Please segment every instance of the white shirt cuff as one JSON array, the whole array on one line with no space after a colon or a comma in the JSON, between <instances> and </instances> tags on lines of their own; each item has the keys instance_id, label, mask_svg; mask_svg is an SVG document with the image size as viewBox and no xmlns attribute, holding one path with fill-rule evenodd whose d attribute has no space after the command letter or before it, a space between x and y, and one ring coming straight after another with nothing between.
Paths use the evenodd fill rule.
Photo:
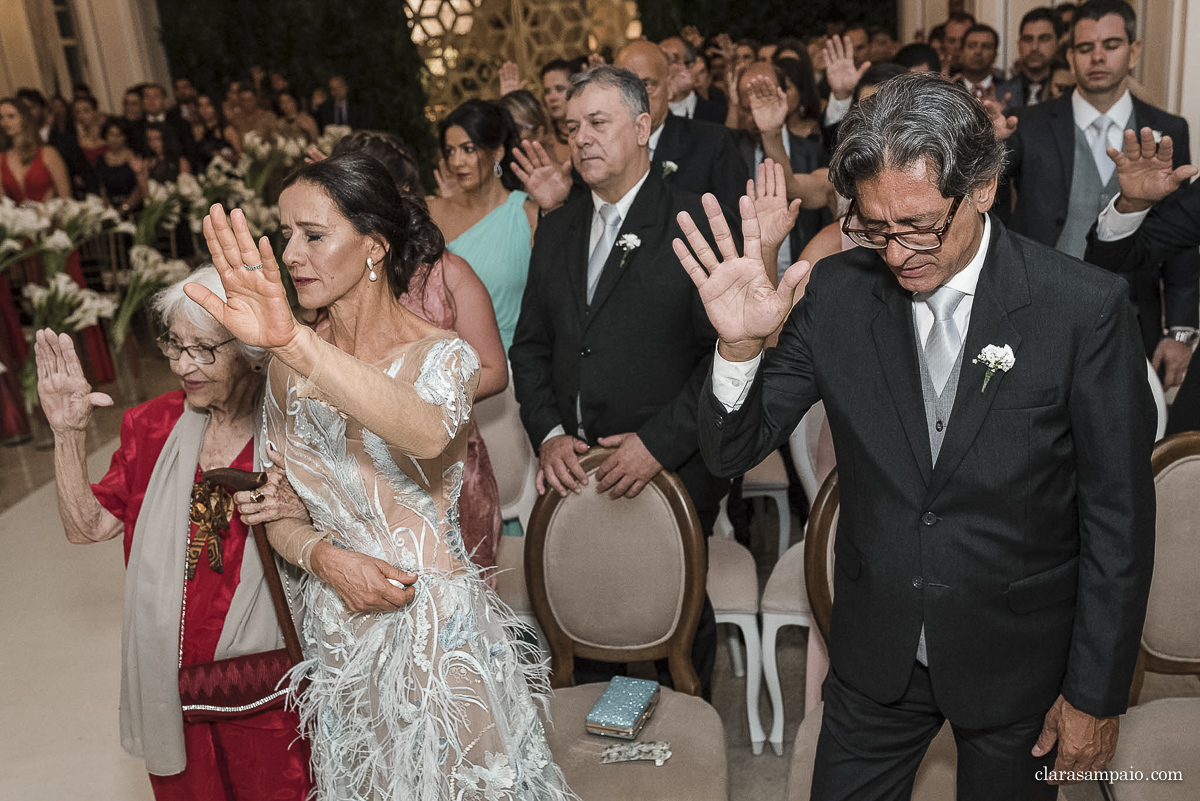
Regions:
<instances>
[{"instance_id":1,"label":"white shirt cuff","mask_svg":"<svg viewBox=\"0 0 1200 801\"><path fill-rule=\"evenodd\" d=\"M713 394L727 412L737 411L745 400L756 374L762 358L761 352L751 360L740 362L731 362L724 359L718 350L715 354L713 364Z\"/></svg>"},{"instance_id":2,"label":"white shirt cuff","mask_svg":"<svg viewBox=\"0 0 1200 801\"><path fill-rule=\"evenodd\" d=\"M842 100L837 99L831 95L826 108L824 116L824 123L825 127L830 127L840 122L848 112L852 104L852 97Z\"/></svg>"},{"instance_id":3,"label":"white shirt cuff","mask_svg":"<svg viewBox=\"0 0 1200 801\"><path fill-rule=\"evenodd\" d=\"M1150 211L1146 210L1125 214L1114 209L1119 193L1109 203L1099 214L1097 222L1097 237L1099 241L1105 242L1123 239L1135 233Z\"/></svg>"},{"instance_id":4,"label":"white shirt cuff","mask_svg":"<svg viewBox=\"0 0 1200 801\"><path fill-rule=\"evenodd\" d=\"M551 429L543 439L541 444L543 444L550 439L557 436L561 436L566 434L564 426L560 424Z\"/></svg>"}]
</instances>

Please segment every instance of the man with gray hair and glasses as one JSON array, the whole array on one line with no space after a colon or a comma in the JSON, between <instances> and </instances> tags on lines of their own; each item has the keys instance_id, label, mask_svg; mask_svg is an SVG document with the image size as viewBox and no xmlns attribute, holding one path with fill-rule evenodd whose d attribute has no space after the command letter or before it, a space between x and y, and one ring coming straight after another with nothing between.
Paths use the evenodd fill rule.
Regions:
<instances>
[{"instance_id":1,"label":"man with gray hair and glasses","mask_svg":"<svg viewBox=\"0 0 1200 801\"><path fill-rule=\"evenodd\" d=\"M1136 327L1119 279L1009 231L989 214L1005 155L986 113L965 89L928 74L904 74L886 82L847 116L829 172L839 192L854 201L842 230L860 247L821 261L794 309L793 296L809 265L793 264L776 290L765 277L751 214L744 221L745 257L723 239L724 222L710 198L704 200L721 252L713 253L682 218L690 249L680 240L674 249L698 288L719 338L713 369L698 406L702 454L717 476L741 473L783 442L812 404L823 399L833 433L840 493L829 673L812 788L814 800L909 798L918 765L935 734L949 719L958 747L958 797L974 801L1054 799L1056 787L1111 760L1135 664L1152 570L1155 508L1150 463L1154 413ZM778 330L778 347L763 354L764 341Z\"/></svg>"}]
</instances>

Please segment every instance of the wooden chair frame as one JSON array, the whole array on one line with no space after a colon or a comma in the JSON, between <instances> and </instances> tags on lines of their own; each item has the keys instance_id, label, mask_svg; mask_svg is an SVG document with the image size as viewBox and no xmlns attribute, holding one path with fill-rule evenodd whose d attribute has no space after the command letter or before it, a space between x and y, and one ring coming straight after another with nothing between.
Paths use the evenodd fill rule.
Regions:
<instances>
[{"instance_id":1,"label":"wooden chair frame","mask_svg":"<svg viewBox=\"0 0 1200 801\"><path fill-rule=\"evenodd\" d=\"M811 507L805 543L805 579L812 621L817 627L825 641L829 642L833 599L829 587L829 582L827 553L831 538L836 535L832 524L840 502L837 472L835 467L824 481Z\"/></svg>"},{"instance_id":2,"label":"wooden chair frame","mask_svg":"<svg viewBox=\"0 0 1200 801\"><path fill-rule=\"evenodd\" d=\"M551 655L551 686L556 689L574 686L574 656L607 662L647 661L666 658L676 691L696 696L700 695L700 682L691 662L692 644L705 599L707 570L707 547L694 507L681 481L673 473L663 470L654 477L643 492L653 488L662 494L679 524L682 536L685 566L684 587L681 615L676 629L666 641L652 646L629 648L599 648L576 642L564 631L551 611L543 566L546 540L550 523L559 505L569 500L550 490L540 497L534 507L525 537L525 566L528 589L535 615L548 641ZM592 448L579 459L587 475L593 474L614 449ZM586 491L593 491L590 484Z\"/></svg>"},{"instance_id":3,"label":"wooden chair frame","mask_svg":"<svg viewBox=\"0 0 1200 801\"><path fill-rule=\"evenodd\" d=\"M1180 675L1200 675L1200 660L1178 660L1166 659L1148 653L1144 647L1140 647L1130 690L1128 703L1131 707L1137 704L1147 671L1161 674ZM1152 456L1152 471L1155 478L1176 462L1182 459L1200 456L1200 431L1188 431L1174 434L1161 440L1156 444Z\"/></svg>"}]
</instances>

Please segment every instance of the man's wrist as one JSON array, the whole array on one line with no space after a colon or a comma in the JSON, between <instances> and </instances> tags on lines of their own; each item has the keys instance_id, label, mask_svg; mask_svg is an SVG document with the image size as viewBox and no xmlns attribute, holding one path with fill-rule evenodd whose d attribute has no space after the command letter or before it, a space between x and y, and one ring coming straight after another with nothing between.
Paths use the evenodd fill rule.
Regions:
<instances>
[{"instance_id":1,"label":"man's wrist","mask_svg":"<svg viewBox=\"0 0 1200 801\"><path fill-rule=\"evenodd\" d=\"M849 99L852 97L853 89L837 89L831 90L831 95L835 100L844 101Z\"/></svg>"},{"instance_id":2,"label":"man's wrist","mask_svg":"<svg viewBox=\"0 0 1200 801\"><path fill-rule=\"evenodd\" d=\"M1174 326L1169 329L1167 338L1179 343L1190 346L1195 344L1200 335L1196 328L1184 326Z\"/></svg>"},{"instance_id":3,"label":"man's wrist","mask_svg":"<svg viewBox=\"0 0 1200 801\"><path fill-rule=\"evenodd\" d=\"M1131 214L1146 211L1153 207L1154 203L1152 201L1130 198L1122 192L1116 196L1114 203L1114 210L1122 214Z\"/></svg>"},{"instance_id":4,"label":"man's wrist","mask_svg":"<svg viewBox=\"0 0 1200 801\"><path fill-rule=\"evenodd\" d=\"M756 339L740 340L735 342L731 342L721 339L718 343L718 352L722 358L729 362L746 362L756 358L762 351L766 340Z\"/></svg>"}]
</instances>

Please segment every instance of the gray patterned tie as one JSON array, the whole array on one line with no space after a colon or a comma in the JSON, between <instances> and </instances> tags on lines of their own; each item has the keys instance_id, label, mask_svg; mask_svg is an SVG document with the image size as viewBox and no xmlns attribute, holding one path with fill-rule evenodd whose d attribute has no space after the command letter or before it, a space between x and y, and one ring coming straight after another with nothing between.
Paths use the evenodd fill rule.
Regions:
<instances>
[{"instance_id":1,"label":"gray patterned tie","mask_svg":"<svg viewBox=\"0 0 1200 801\"><path fill-rule=\"evenodd\" d=\"M1108 138L1108 130L1115 123L1103 113L1090 125L1096 132L1092 147L1093 157L1099 172L1102 183L1107 184L1115 168L1115 163L1107 156Z\"/></svg>"},{"instance_id":2,"label":"gray patterned tie","mask_svg":"<svg viewBox=\"0 0 1200 801\"><path fill-rule=\"evenodd\" d=\"M622 222L619 211L615 205L605 203L600 207L599 212L604 222L604 229L598 241L589 258L587 276L587 304L591 303L608 257L615 242Z\"/></svg>"},{"instance_id":3,"label":"gray patterned tie","mask_svg":"<svg viewBox=\"0 0 1200 801\"><path fill-rule=\"evenodd\" d=\"M932 293L924 301L932 311L935 320L925 344L925 353L931 381L936 392L940 396L957 359L961 344L961 337L953 318L954 311L965 296L963 292L944 285Z\"/></svg>"}]
</instances>

